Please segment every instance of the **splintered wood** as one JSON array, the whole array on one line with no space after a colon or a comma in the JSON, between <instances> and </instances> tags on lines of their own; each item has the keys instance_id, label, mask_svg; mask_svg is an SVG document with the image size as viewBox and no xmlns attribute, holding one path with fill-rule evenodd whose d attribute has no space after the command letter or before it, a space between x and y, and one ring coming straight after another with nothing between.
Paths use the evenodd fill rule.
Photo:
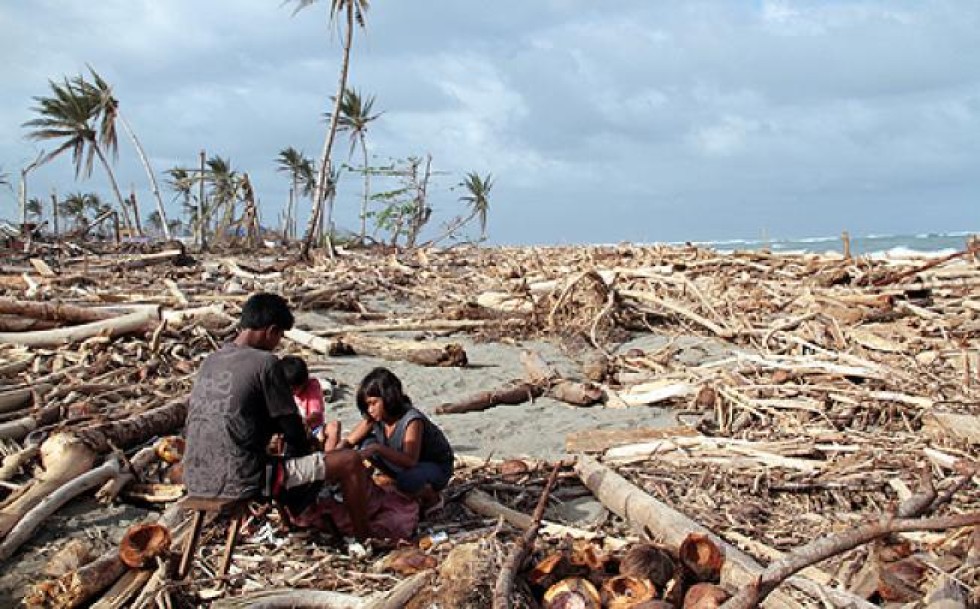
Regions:
<instances>
[{"instance_id":1,"label":"splintered wood","mask_svg":"<svg viewBox=\"0 0 980 609\"><path fill-rule=\"evenodd\" d=\"M163 558L129 571L111 545L103 555L75 550L80 565L33 577L10 596L34 606L239 606L299 602L304 591L319 590L306 606L403 607L558 606L556 597L611 607L662 601L721 604L732 594L732 606L865 606L890 602L980 604L979 450L980 440L980 264L975 243L952 257L899 259L740 252L724 255L694 247L467 248L389 253L357 249L307 266L281 250L193 257L172 246L158 251L94 252L73 244L4 260L0 275L0 553L11 566L42 521L73 497L95 495L104 500L168 506L163 518L176 544L187 529L173 503L182 491L179 440L160 439L181 432L185 400L201 360L234 334L240 305L253 291L281 292L298 311L328 311L338 327L322 332L299 326L286 336L285 351L332 357L376 356L430 366L467 366L465 348L450 335L481 341L541 339L557 342L582 368L580 378L559 377L537 354L526 354L527 376L441 408L447 416L547 396L584 406L600 399L605 408L666 408L676 412L676 429L586 430L566 439L569 453L584 453L577 478L570 461L561 465L550 493L545 463L461 461L438 519L424 522L425 537L392 555L376 544L352 545L319 533L287 531L274 513L259 509L247 521L227 579L214 579L223 544L223 523L208 524L190 579L175 583ZM678 527L708 532L739 566L742 579L648 581L616 566L632 543L655 542L643 555L681 562ZM589 501L594 518L577 521L568 514ZM638 347L635 338L662 338L657 347ZM627 506L643 504L657 518L641 517ZM494 582L506 562L506 578L494 599Z\"/></svg>"}]
</instances>

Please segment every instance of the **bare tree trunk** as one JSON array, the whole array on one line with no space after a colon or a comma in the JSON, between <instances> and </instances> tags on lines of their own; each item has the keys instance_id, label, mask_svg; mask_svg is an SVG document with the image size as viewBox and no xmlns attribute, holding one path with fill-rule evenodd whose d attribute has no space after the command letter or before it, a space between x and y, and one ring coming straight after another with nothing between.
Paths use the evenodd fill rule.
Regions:
<instances>
[{"instance_id":1,"label":"bare tree trunk","mask_svg":"<svg viewBox=\"0 0 980 609\"><path fill-rule=\"evenodd\" d=\"M92 146L96 154L100 160L107 174L112 188L123 216L124 223L129 231L135 228L129 215L125 201L118 186L114 173L111 168L100 147L93 141Z\"/></svg>"},{"instance_id":2,"label":"bare tree trunk","mask_svg":"<svg viewBox=\"0 0 980 609\"><path fill-rule=\"evenodd\" d=\"M206 154L203 149L200 153L199 195L197 213L198 246L202 252L207 251L206 231L207 233L207 222L204 215L206 205L205 200L205 188L204 183L205 179L206 159Z\"/></svg>"},{"instance_id":3,"label":"bare tree trunk","mask_svg":"<svg viewBox=\"0 0 980 609\"><path fill-rule=\"evenodd\" d=\"M141 221L138 204L135 192L135 187L131 185L131 193L129 199L129 203L132 209L134 224L137 236L143 237Z\"/></svg>"},{"instance_id":4,"label":"bare tree trunk","mask_svg":"<svg viewBox=\"0 0 980 609\"><path fill-rule=\"evenodd\" d=\"M163 232L166 239L171 241L172 235L169 226L164 204L162 200L156 179L143 148L135 133L122 115L117 112L117 116L132 141L143 166L150 180L152 191L156 201L158 213L161 219Z\"/></svg>"},{"instance_id":5,"label":"bare tree trunk","mask_svg":"<svg viewBox=\"0 0 980 609\"><path fill-rule=\"evenodd\" d=\"M348 2L346 6L347 13L346 17L347 27L345 34L343 61L334 106L325 140L317 179L314 188L313 209L301 253L302 258L308 258L317 227L321 220L328 179L330 175L331 153L336 134L340 107L346 87L349 68L350 52L353 37L354 19L354 9L353 2ZM332 215L327 220L328 224L332 224Z\"/></svg>"},{"instance_id":6,"label":"bare tree trunk","mask_svg":"<svg viewBox=\"0 0 980 609\"><path fill-rule=\"evenodd\" d=\"M53 223L53 231L56 239L60 236L59 217L59 208L57 192L53 187L51 195Z\"/></svg>"},{"instance_id":7,"label":"bare tree trunk","mask_svg":"<svg viewBox=\"0 0 980 609\"><path fill-rule=\"evenodd\" d=\"M366 141L362 132L359 137L363 156L364 182L364 190L360 216L361 224L359 239L361 243L364 243L366 236L366 220L368 208L370 184L370 170L368 164L369 161L366 146Z\"/></svg>"}]
</instances>

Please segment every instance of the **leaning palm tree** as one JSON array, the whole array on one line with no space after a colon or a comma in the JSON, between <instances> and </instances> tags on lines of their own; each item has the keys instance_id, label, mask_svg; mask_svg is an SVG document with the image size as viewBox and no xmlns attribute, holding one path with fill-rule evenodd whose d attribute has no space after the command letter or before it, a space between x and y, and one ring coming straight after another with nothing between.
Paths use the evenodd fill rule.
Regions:
<instances>
[{"instance_id":1,"label":"leaning palm tree","mask_svg":"<svg viewBox=\"0 0 980 609\"><path fill-rule=\"evenodd\" d=\"M349 159L353 154L355 146L359 142L363 157L364 187L360 216L361 226L359 237L362 243L366 237L366 226L370 186L370 172L366 142L366 136L368 124L378 118L382 113L372 114L373 105L375 100L374 96L362 97L360 93L352 89L346 89L339 108L338 129L349 132L350 144Z\"/></svg>"},{"instance_id":2,"label":"leaning palm tree","mask_svg":"<svg viewBox=\"0 0 980 609\"><path fill-rule=\"evenodd\" d=\"M162 230L165 237L168 241L171 237L166 219L166 213L157 182L144 150L134 131L119 110L119 101L113 94L111 86L92 67L88 66L92 79L92 83L79 76L74 81L75 85L80 91L98 98L97 116L99 123L99 139L103 146L115 154L117 150L117 140L115 126L117 119L131 140L150 181L153 194L156 200L157 210L163 221Z\"/></svg>"},{"instance_id":3,"label":"leaning palm tree","mask_svg":"<svg viewBox=\"0 0 980 609\"><path fill-rule=\"evenodd\" d=\"M207 196L211 200L210 209L212 213L222 210L222 215L216 228L218 239L227 236L223 233L230 227L233 221L241 180L239 174L231 168L230 160L214 156L206 161L207 169L204 179L211 185ZM206 225L210 219L206 215L203 219Z\"/></svg>"},{"instance_id":4,"label":"leaning palm tree","mask_svg":"<svg viewBox=\"0 0 980 609\"><path fill-rule=\"evenodd\" d=\"M91 175L94 157L98 157L105 170L127 225L130 223L125 203L114 174L99 143L96 132L90 123L97 114L98 100L95 96L80 91L66 78L63 85L49 80L52 97L34 97L37 104L33 109L39 117L26 122L24 126L33 129L27 136L35 141L50 140L63 140L54 150L43 157L39 164L49 162L67 150L71 150L76 177L83 174L87 176Z\"/></svg>"},{"instance_id":5,"label":"leaning palm tree","mask_svg":"<svg viewBox=\"0 0 980 609\"><path fill-rule=\"evenodd\" d=\"M66 219L70 219L75 230L80 229L85 227L88 223L87 213L90 208L89 203L90 195L77 192L68 195L60 203L60 211Z\"/></svg>"},{"instance_id":6,"label":"leaning palm tree","mask_svg":"<svg viewBox=\"0 0 980 609\"><path fill-rule=\"evenodd\" d=\"M458 186L464 188L467 193L458 199L465 202L470 206L471 212L470 218L477 218L480 226L481 235L480 240L485 242L486 238L487 219L489 204L488 196L493 186L492 174L488 174L483 178L475 171L467 174L464 179Z\"/></svg>"},{"instance_id":7,"label":"leaning palm tree","mask_svg":"<svg viewBox=\"0 0 980 609\"><path fill-rule=\"evenodd\" d=\"M345 19L343 57L337 90L320 160L313 198L313 207L301 252L304 258L308 256L318 226L322 225L321 218L329 187L329 178L331 174L331 154L340 115L340 106L346 86L349 68L350 53L353 37L355 21L361 28L365 27L365 14L369 6L369 0L330 0L329 16L332 23L337 16L343 14ZM316 0L286 0L286 3L296 2L294 14L316 2ZM327 217L328 224L332 224L332 217Z\"/></svg>"}]
</instances>

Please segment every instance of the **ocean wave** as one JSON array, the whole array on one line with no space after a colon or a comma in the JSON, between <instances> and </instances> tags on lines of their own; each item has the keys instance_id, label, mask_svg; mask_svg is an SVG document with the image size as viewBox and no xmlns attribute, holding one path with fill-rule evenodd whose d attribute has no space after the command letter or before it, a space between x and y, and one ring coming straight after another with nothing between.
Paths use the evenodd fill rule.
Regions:
<instances>
[{"instance_id":1,"label":"ocean wave","mask_svg":"<svg viewBox=\"0 0 980 609\"><path fill-rule=\"evenodd\" d=\"M959 251L951 248L946 248L938 250L919 250L904 246L897 246L886 250L881 250L870 252L866 255L871 258L876 259L897 259L920 258L937 258L950 255Z\"/></svg>"}]
</instances>

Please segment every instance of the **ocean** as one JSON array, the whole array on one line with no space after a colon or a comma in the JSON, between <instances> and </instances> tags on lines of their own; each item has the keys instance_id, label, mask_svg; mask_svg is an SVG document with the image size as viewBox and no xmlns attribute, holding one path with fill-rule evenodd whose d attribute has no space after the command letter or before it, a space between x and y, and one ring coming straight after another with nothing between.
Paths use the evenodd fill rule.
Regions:
<instances>
[{"instance_id":1,"label":"ocean","mask_svg":"<svg viewBox=\"0 0 980 609\"><path fill-rule=\"evenodd\" d=\"M850 235L851 253L855 255L902 257L919 255L930 256L946 255L965 249L970 235L980 235L980 230L908 235ZM814 253L841 252L843 248L841 235L827 237L779 238L752 240L739 239L712 241L699 241L694 244L725 252L767 249L772 252L795 253Z\"/></svg>"}]
</instances>

